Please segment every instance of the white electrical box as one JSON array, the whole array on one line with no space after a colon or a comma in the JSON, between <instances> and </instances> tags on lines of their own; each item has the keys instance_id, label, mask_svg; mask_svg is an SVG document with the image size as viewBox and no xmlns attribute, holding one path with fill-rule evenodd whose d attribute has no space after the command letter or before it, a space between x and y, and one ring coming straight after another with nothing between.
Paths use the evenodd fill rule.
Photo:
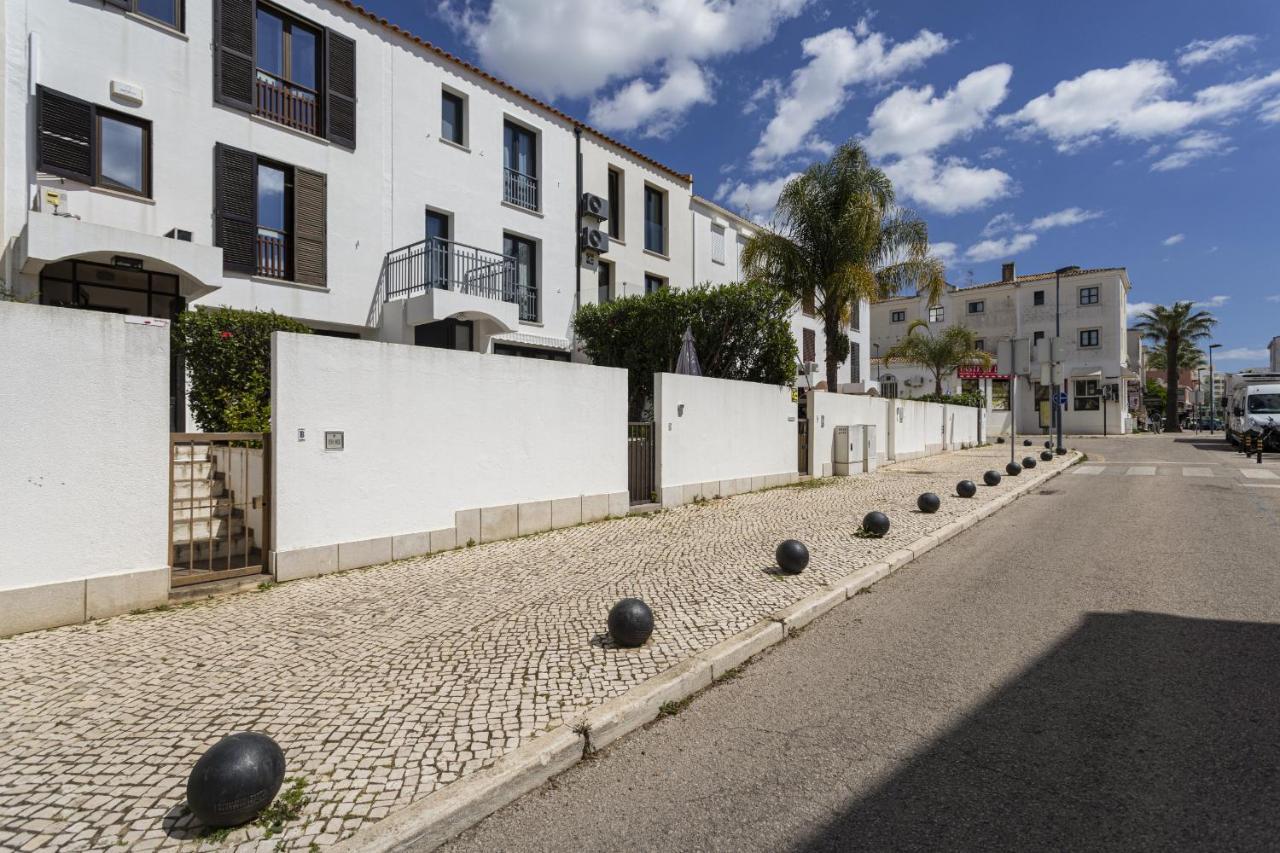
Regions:
<instances>
[{"instance_id":1,"label":"white electrical box","mask_svg":"<svg viewBox=\"0 0 1280 853\"><path fill-rule=\"evenodd\" d=\"M867 425L862 427L863 437L863 471L867 473L876 471L877 447L876 427L873 425Z\"/></svg>"},{"instance_id":2,"label":"white electrical box","mask_svg":"<svg viewBox=\"0 0 1280 853\"><path fill-rule=\"evenodd\" d=\"M833 475L844 476L875 471L875 427L871 425L839 425L834 428L833 465Z\"/></svg>"}]
</instances>

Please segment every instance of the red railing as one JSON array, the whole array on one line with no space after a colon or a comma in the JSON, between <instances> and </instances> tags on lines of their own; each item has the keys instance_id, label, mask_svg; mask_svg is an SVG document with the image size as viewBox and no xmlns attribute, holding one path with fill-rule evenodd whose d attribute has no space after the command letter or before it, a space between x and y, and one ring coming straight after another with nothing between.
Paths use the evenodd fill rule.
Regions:
<instances>
[{"instance_id":1,"label":"red railing","mask_svg":"<svg viewBox=\"0 0 1280 853\"><path fill-rule=\"evenodd\" d=\"M288 82L259 69L256 74L256 109L258 114L289 127L318 136L318 97L315 91Z\"/></svg>"},{"instance_id":2,"label":"red railing","mask_svg":"<svg viewBox=\"0 0 1280 853\"><path fill-rule=\"evenodd\" d=\"M256 238L257 254L257 273L262 276L276 278L287 278L288 261L287 242L287 237L284 233L260 227Z\"/></svg>"}]
</instances>

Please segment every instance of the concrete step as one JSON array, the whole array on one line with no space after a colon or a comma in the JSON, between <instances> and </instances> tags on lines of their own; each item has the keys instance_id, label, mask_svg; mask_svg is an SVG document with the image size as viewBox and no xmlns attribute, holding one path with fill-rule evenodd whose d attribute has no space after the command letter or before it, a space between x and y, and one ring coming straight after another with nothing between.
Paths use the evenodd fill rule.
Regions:
<instances>
[{"instance_id":1,"label":"concrete step","mask_svg":"<svg viewBox=\"0 0 1280 853\"><path fill-rule=\"evenodd\" d=\"M169 603L176 604L229 595L256 589L263 583L271 580L270 574L264 572L173 587L169 595ZM250 556L255 561L261 560L261 556L256 550ZM223 568L215 566L216 570Z\"/></svg>"},{"instance_id":2,"label":"concrete step","mask_svg":"<svg viewBox=\"0 0 1280 853\"><path fill-rule=\"evenodd\" d=\"M232 499L230 495L221 495L191 498L175 498L173 502L173 518L178 520L203 519L215 516L225 516L230 515L233 508Z\"/></svg>"},{"instance_id":3,"label":"concrete step","mask_svg":"<svg viewBox=\"0 0 1280 853\"><path fill-rule=\"evenodd\" d=\"M173 478L175 482L187 482L208 479L214 471L214 462L206 460L207 461L174 461L173 466Z\"/></svg>"},{"instance_id":4,"label":"concrete step","mask_svg":"<svg viewBox=\"0 0 1280 853\"><path fill-rule=\"evenodd\" d=\"M196 543L174 542L174 565L181 567L187 566L193 559L198 569L202 561L225 559L229 554L234 558L243 555L246 549L246 539L251 554L257 548L250 531L247 535L243 531L229 539L224 538L211 541L197 539Z\"/></svg>"},{"instance_id":5,"label":"concrete step","mask_svg":"<svg viewBox=\"0 0 1280 853\"><path fill-rule=\"evenodd\" d=\"M175 544L196 541L223 539L241 535L245 527L243 518L238 515L223 516L215 516L203 519L186 519L179 517L173 521L173 540Z\"/></svg>"},{"instance_id":6,"label":"concrete step","mask_svg":"<svg viewBox=\"0 0 1280 853\"><path fill-rule=\"evenodd\" d=\"M222 474L216 473L212 479L174 480L173 496L175 501L193 498L206 498L222 496L225 494L225 486Z\"/></svg>"}]
</instances>

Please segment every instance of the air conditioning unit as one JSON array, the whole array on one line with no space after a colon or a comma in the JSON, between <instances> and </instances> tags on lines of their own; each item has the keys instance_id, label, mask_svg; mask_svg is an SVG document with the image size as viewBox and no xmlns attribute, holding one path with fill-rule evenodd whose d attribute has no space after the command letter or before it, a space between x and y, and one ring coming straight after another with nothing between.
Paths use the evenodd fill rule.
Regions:
<instances>
[{"instance_id":1,"label":"air conditioning unit","mask_svg":"<svg viewBox=\"0 0 1280 853\"><path fill-rule=\"evenodd\" d=\"M582 227L580 242L582 250L588 252L592 252L598 254L606 253L609 249L609 238L606 233L597 229L587 226Z\"/></svg>"},{"instance_id":2,"label":"air conditioning unit","mask_svg":"<svg viewBox=\"0 0 1280 853\"><path fill-rule=\"evenodd\" d=\"M591 193L584 193L581 199L581 215L593 217L600 220L605 220L609 218L609 205L607 200Z\"/></svg>"}]
</instances>

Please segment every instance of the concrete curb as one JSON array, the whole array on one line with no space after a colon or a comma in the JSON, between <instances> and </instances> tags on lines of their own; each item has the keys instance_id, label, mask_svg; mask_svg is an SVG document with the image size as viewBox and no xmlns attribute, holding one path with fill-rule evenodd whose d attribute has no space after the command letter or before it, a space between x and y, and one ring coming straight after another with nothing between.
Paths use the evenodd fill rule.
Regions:
<instances>
[{"instance_id":1,"label":"concrete curb","mask_svg":"<svg viewBox=\"0 0 1280 853\"><path fill-rule=\"evenodd\" d=\"M1062 467L1035 475L1004 495L891 554L882 561L863 568L770 615L763 620L680 663L581 716L573 725L562 725L536 737L484 770L454 782L380 821L372 824L332 848L337 851L366 851L388 853L412 846L419 851L432 850L565 770L593 751L601 749L658 717L664 704L681 701L712 685L716 679L762 651L786 639L790 630L804 627L828 611L1080 462L1082 454L1073 451Z\"/></svg>"}]
</instances>

